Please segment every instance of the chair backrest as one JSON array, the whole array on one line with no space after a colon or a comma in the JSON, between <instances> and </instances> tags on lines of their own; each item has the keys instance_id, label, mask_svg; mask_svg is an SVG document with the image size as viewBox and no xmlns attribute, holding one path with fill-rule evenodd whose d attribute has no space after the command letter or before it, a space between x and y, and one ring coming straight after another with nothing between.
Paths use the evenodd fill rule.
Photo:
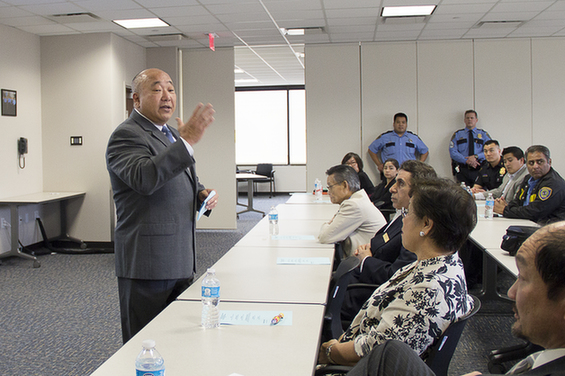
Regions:
<instances>
[{"instance_id":1,"label":"chair backrest","mask_svg":"<svg viewBox=\"0 0 565 376\"><path fill-rule=\"evenodd\" d=\"M266 164L257 164L256 171L254 172L258 175L261 175L271 177L272 175L273 166L272 164L268 164L264 163Z\"/></svg>"},{"instance_id":2,"label":"chair backrest","mask_svg":"<svg viewBox=\"0 0 565 376\"><path fill-rule=\"evenodd\" d=\"M431 345L422 356L425 362L432 371L438 376L447 376L450 361L453 355L466 323L468 319L478 312L481 306L480 300L471 294L474 302L474 307L468 314L451 324L432 346Z\"/></svg>"},{"instance_id":3,"label":"chair backrest","mask_svg":"<svg viewBox=\"0 0 565 376\"><path fill-rule=\"evenodd\" d=\"M341 307L344 300L350 277L350 272L359 265L360 261L355 256L351 256L341 261L337 269L332 276L326 305L326 310L324 318L324 324L322 334L323 339L328 340L333 338L337 339L343 332L341 321Z\"/></svg>"}]
</instances>

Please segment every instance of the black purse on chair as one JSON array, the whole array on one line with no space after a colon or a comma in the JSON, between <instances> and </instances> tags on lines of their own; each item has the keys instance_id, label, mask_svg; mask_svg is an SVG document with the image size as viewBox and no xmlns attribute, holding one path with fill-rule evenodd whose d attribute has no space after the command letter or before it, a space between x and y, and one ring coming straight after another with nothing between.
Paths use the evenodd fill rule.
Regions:
<instances>
[{"instance_id":1,"label":"black purse on chair","mask_svg":"<svg viewBox=\"0 0 565 376\"><path fill-rule=\"evenodd\" d=\"M509 226L507 229L502 241L501 246L502 249L508 251L510 255L514 256L524 241L532 234L539 229L539 227L531 226Z\"/></svg>"}]
</instances>

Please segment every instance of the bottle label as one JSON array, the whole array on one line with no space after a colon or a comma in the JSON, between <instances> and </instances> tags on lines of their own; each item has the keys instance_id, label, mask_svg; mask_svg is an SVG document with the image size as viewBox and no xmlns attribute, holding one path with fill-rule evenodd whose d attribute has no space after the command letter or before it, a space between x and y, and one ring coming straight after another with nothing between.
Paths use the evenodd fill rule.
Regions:
<instances>
[{"instance_id":1,"label":"bottle label","mask_svg":"<svg viewBox=\"0 0 565 376\"><path fill-rule=\"evenodd\" d=\"M268 217L269 217L269 221L277 221L278 219L278 214L269 214Z\"/></svg>"},{"instance_id":2,"label":"bottle label","mask_svg":"<svg viewBox=\"0 0 565 376\"><path fill-rule=\"evenodd\" d=\"M201 291L202 297L211 298L219 298L220 296L220 287L218 286L214 287L210 287L202 286L202 290Z\"/></svg>"},{"instance_id":3,"label":"bottle label","mask_svg":"<svg viewBox=\"0 0 565 376\"><path fill-rule=\"evenodd\" d=\"M136 376L163 376L165 375L165 371L163 368L162 370L150 371L136 370Z\"/></svg>"}]
</instances>

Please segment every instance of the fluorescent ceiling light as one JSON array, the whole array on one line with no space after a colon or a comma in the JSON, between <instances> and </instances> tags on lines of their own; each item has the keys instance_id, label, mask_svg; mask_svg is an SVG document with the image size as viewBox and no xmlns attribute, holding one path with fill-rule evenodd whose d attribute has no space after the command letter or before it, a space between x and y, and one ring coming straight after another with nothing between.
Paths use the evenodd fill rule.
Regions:
<instances>
[{"instance_id":1,"label":"fluorescent ceiling light","mask_svg":"<svg viewBox=\"0 0 565 376\"><path fill-rule=\"evenodd\" d=\"M159 18L147 18L145 19L131 19L117 20L113 20L113 22L127 29L138 28L162 27L171 26Z\"/></svg>"},{"instance_id":2,"label":"fluorescent ceiling light","mask_svg":"<svg viewBox=\"0 0 565 376\"><path fill-rule=\"evenodd\" d=\"M237 83L255 83L259 81L255 78L251 78L253 79L239 79L233 80Z\"/></svg>"},{"instance_id":3,"label":"fluorescent ceiling light","mask_svg":"<svg viewBox=\"0 0 565 376\"><path fill-rule=\"evenodd\" d=\"M405 17L426 16L431 15L435 9L437 5L424 5L420 6L401 6L383 7L381 15L383 17Z\"/></svg>"},{"instance_id":4,"label":"fluorescent ceiling light","mask_svg":"<svg viewBox=\"0 0 565 376\"><path fill-rule=\"evenodd\" d=\"M236 66L234 68L234 73L244 73L246 72L242 69Z\"/></svg>"},{"instance_id":5,"label":"fluorescent ceiling light","mask_svg":"<svg viewBox=\"0 0 565 376\"><path fill-rule=\"evenodd\" d=\"M296 36L300 36L305 34L305 29L303 28L289 28L291 29L284 28L280 28L281 32L285 35Z\"/></svg>"}]
</instances>

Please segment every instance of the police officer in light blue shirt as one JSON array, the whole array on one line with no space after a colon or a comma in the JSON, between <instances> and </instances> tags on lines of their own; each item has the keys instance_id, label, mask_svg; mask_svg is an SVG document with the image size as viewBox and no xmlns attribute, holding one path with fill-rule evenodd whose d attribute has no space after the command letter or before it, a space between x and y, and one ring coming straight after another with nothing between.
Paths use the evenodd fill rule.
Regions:
<instances>
[{"instance_id":1,"label":"police officer in light blue shirt","mask_svg":"<svg viewBox=\"0 0 565 376\"><path fill-rule=\"evenodd\" d=\"M428 148L420 138L415 134L407 130L407 115L403 113L398 113L394 115L393 130L381 134L378 138L373 141L369 147L369 154L379 170L382 174L384 166L384 161L391 158L397 160L400 166L406 160L411 160L418 159L425 162L429 153Z\"/></svg>"},{"instance_id":2,"label":"police officer in light blue shirt","mask_svg":"<svg viewBox=\"0 0 565 376\"><path fill-rule=\"evenodd\" d=\"M491 139L490 135L485 131L476 127L478 120L477 112L473 110L466 110L464 120L466 127L455 132L451 139L449 150L452 161L453 174L459 182L463 182L469 187L473 187L481 166L485 160L483 149L485 142Z\"/></svg>"}]
</instances>

